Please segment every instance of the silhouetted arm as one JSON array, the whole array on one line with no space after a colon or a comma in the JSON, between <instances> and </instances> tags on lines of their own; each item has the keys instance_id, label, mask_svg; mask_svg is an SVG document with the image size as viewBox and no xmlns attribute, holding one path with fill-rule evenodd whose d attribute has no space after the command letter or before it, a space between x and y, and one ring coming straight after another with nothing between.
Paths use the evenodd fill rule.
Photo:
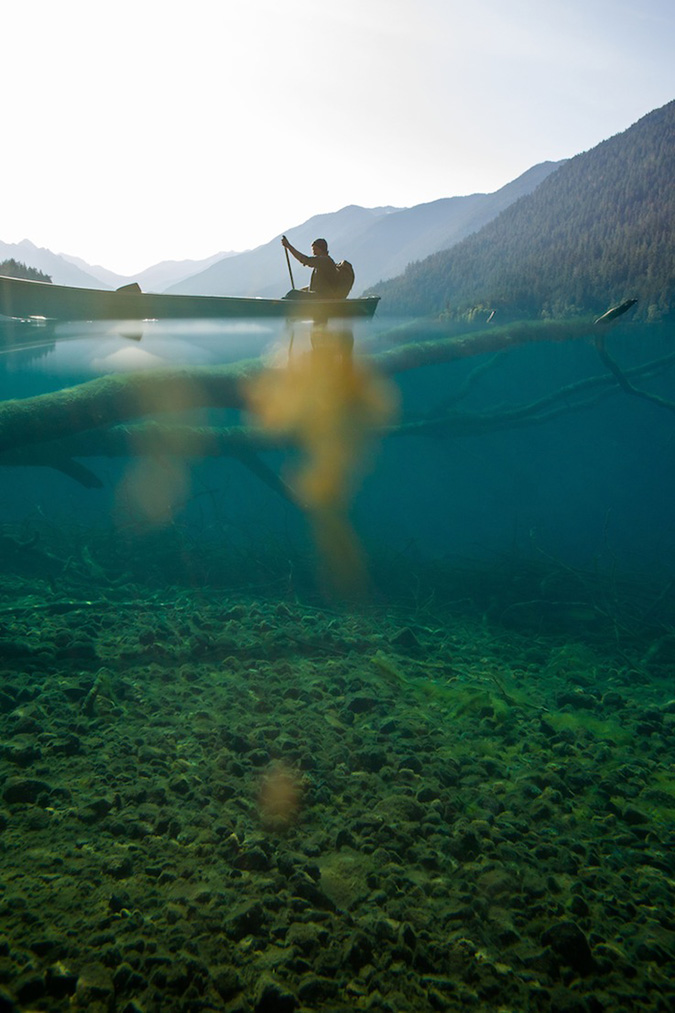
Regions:
<instances>
[{"instance_id":1,"label":"silhouetted arm","mask_svg":"<svg viewBox=\"0 0 675 1013\"><path fill-rule=\"evenodd\" d=\"M308 267L313 266L317 258L308 256L295 249L286 236L282 236L281 241L282 245L302 264Z\"/></svg>"}]
</instances>

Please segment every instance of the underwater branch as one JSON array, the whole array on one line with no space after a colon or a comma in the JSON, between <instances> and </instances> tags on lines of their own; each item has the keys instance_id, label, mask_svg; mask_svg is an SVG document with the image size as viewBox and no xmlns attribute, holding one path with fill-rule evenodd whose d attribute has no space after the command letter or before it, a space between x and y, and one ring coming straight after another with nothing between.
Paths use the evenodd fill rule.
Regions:
<instances>
[{"instance_id":1,"label":"underwater branch","mask_svg":"<svg viewBox=\"0 0 675 1013\"><path fill-rule=\"evenodd\" d=\"M166 369L105 376L68 389L0 404L0 455L19 448L67 438L91 430L99 430L133 420L194 409L214 407L240 409L245 407L245 386L264 369L261 360L254 359L221 366ZM407 342L363 358L367 364L386 376L535 342L575 340L592 334L593 322L587 319L567 321L523 321L458 336L443 334L443 324L421 323L391 332L391 337ZM431 340L419 340L420 335L434 334Z\"/></svg>"},{"instance_id":2,"label":"underwater branch","mask_svg":"<svg viewBox=\"0 0 675 1013\"><path fill-rule=\"evenodd\" d=\"M103 457L116 458L174 456L190 459L229 457L235 458L286 499L293 499L289 489L259 457L264 451L287 451L294 443L289 436L265 431L256 426L240 425L225 427L202 426L154 420L146 420L130 424L119 424L106 428L91 429L56 440L51 439L34 446L17 447L0 454L0 466L50 467L60 471L86 487L101 487L101 481L80 462L82 458ZM454 438L479 435L548 421L560 414L587 408L617 391L616 375L611 372L586 378L564 386L534 401L490 411L477 412L461 411L443 406L422 418L405 419L380 429L379 437L420 436ZM655 376L675 364L675 352L667 356L623 371L626 383ZM477 376L492 364L486 362L475 370Z\"/></svg>"}]
</instances>

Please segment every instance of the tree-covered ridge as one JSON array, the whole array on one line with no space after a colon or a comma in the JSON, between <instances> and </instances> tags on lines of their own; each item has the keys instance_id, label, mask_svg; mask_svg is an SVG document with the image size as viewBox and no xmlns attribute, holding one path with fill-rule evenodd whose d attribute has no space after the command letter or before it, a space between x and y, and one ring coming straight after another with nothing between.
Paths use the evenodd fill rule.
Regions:
<instances>
[{"instance_id":1,"label":"tree-covered ridge","mask_svg":"<svg viewBox=\"0 0 675 1013\"><path fill-rule=\"evenodd\" d=\"M51 283L52 279L49 275L35 268L29 266L12 258L0 261L0 275L12 277Z\"/></svg>"},{"instance_id":2,"label":"tree-covered ridge","mask_svg":"<svg viewBox=\"0 0 675 1013\"><path fill-rule=\"evenodd\" d=\"M651 320L675 315L675 101L643 117L628 130L571 159L543 181L533 193L520 199L485 227L456 246L410 266L401 277L377 286L384 311L418 315L443 313L454 318L494 309L503 316L562 316L597 312L628 297L637 298L640 317Z\"/></svg>"}]
</instances>

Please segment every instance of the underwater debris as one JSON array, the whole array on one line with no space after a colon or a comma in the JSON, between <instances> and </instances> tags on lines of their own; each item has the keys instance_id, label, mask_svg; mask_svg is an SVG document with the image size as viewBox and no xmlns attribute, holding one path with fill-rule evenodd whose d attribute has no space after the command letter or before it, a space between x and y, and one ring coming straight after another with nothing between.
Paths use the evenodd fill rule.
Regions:
<instances>
[{"instance_id":1,"label":"underwater debris","mask_svg":"<svg viewBox=\"0 0 675 1013\"><path fill-rule=\"evenodd\" d=\"M111 673L105 668L99 669L89 690L83 700L80 706L80 712L87 717L93 717L95 705L100 694L105 690L108 694L112 693Z\"/></svg>"},{"instance_id":2,"label":"underwater debris","mask_svg":"<svg viewBox=\"0 0 675 1013\"><path fill-rule=\"evenodd\" d=\"M599 325L603 325L615 320L629 310L637 303L637 299L633 298L629 298L620 304L608 310L599 317L595 319L594 324Z\"/></svg>"},{"instance_id":3,"label":"underwater debris","mask_svg":"<svg viewBox=\"0 0 675 1013\"><path fill-rule=\"evenodd\" d=\"M401 685L407 683L407 677L398 666L388 657L383 652L379 651L372 657L372 663L380 673L384 675L390 682Z\"/></svg>"}]
</instances>

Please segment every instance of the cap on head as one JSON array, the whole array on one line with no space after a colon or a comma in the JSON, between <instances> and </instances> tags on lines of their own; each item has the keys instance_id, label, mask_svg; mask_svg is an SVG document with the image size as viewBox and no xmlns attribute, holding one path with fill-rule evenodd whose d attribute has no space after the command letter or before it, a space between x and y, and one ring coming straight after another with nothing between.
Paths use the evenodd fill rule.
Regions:
<instances>
[{"instance_id":1,"label":"cap on head","mask_svg":"<svg viewBox=\"0 0 675 1013\"><path fill-rule=\"evenodd\" d=\"M312 243L312 247L318 247L327 253L328 251L328 245L326 240L322 238L317 238Z\"/></svg>"}]
</instances>

